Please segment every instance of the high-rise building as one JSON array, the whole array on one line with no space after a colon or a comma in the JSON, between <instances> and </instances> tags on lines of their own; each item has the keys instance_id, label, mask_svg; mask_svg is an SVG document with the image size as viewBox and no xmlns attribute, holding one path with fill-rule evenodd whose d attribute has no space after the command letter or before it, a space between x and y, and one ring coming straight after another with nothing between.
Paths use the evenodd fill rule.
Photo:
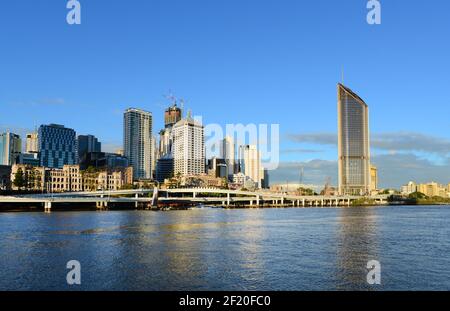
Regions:
<instances>
[{"instance_id":1,"label":"high-rise building","mask_svg":"<svg viewBox=\"0 0 450 311\"><path fill-rule=\"evenodd\" d=\"M175 104L165 110L164 120L165 122L165 128L173 127L176 123L182 119L182 112L180 108Z\"/></svg>"},{"instance_id":2,"label":"high-rise building","mask_svg":"<svg viewBox=\"0 0 450 311\"><path fill-rule=\"evenodd\" d=\"M256 145L244 145L239 147L239 160L240 170L244 175L248 177L257 184L258 188L262 188L262 180L264 177L261 169L262 167L261 162L261 158L260 153Z\"/></svg>"},{"instance_id":3,"label":"high-rise building","mask_svg":"<svg viewBox=\"0 0 450 311\"><path fill-rule=\"evenodd\" d=\"M264 189L269 189L270 187L270 183L268 169L262 167L262 176L263 176L261 184L263 184L260 186Z\"/></svg>"},{"instance_id":4,"label":"high-rise building","mask_svg":"<svg viewBox=\"0 0 450 311\"><path fill-rule=\"evenodd\" d=\"M228 170L226 162L224 159L220 158L213 157L207 161L208 163L207 167L208 171L208 175L218 178L226 178L228 181L229 177Z\"/></svg>"},{"instance_id":5,"label":"high-rise building","mask_svg":"<svg viewBox=\"0 0 450 311\"><path fill-rule=\"evenodd\" d=\"M162 184L165 180L173 177L174 165L174 160L172 154L166 154L158 159L157 163L156 172L156 180Z\"/></svg>"},{"instance_id":6,"label":"high-rise building","mask_svg":"<svg viewBox=\"0 0 450 311\"><path fill-rule=\"evenodd\" d=\"M368 105L356 94L353 91L341 84L338 84L338 156L339 178L339 193L342 195L365 195L370 193L370 156L369 133L369 118Z\"/></svg>"},{"instance_id":7,"label":"high-rise building","mask_svg":"<svg viewBox=\"0 0 450 311\"><path fill-rule=\"evenodd\" d=\"M378 170L376 166L372 165L370 167L370 178L371 186L370 188L371 192L374 191L378 190Z\"/></svg>"},{"instance_id":8,"label":"high-rise building","mask_svg":"<svg viewBox=\"0 0 450 311\"><path fill-rule=\"evenodd\" d=\"M173 141L172 132L172 128L164 128L166 129L162 129L159 133L160 137L159 144L159 156L162 157L168 154L172 153L172 145Z\"/></svg>"},{"instance_id":9,"label":"high-rise building","mask_svg":"<svg viewBox=\"0 0 450 311\"><path fill-rule=\"evenodd\" d=\"M125 155L128 159L130 164L133 168L133 174L135 179L150 179L152 176L152 148L151 144L152 132L152 113L140 109L130 108L124 112L124 151Z\"/></svg>"},{"instance_id":10,"label":"high-rise building","mask_svg":"<svg viewBox=\"0 0 450 311\"><path fill-rule=\"evenodd\" d=\"M152 164L151 162L152 178L155 179L156 177L156 171L157 161L159 157L159 155L157 145L157 141L156 136L153 135L151 139L151 145L152 151L151 149Z\"/></svg>"},{"instance_id":11,"label":"high-rise building","mask_svg":"<svg viewBox=\"0 0 450 311\"><path fill-rule=\"evenodd\" d=\"M228 176L232 176L235 172L235 145L232 137L227 136L222 140L220 154L221 152L220 157L225 160L225 162L227 166Z\"/></svg>"},{"instance_id":12,"label":"high-rise building","mask_svg":"<svg viewBox=\"0 0 450 311\"><path fill-rule=\"evenodd\" d=\"M38 139L38 133L36 132L34 133L30 133L26 135L26 153L31 154L37 153L39 152Z\"/></svg>"},{"instance_id":13,"label":"high-rise building","mask_svg":"<svg viewBox=\"0 0 450 311\"><path fill-rule=\"evenodd\" d=\"M173 146L174 168L174 174L176 177L179 173L183 176L190 175L199 175L205 173L205 158L204 135L204 127L198 122L193 119L188 114L188 117L179 121L173 127Z\"/></svg>"},{"instance_id":14,"label":"high-rise building","mask_svg":"<svg viewBox=\"0 0 450 311\"><path fill-rule=\"evenodd\" d=\"M20 136L13 133L8 132L0 134L0 165L7 165L9 166L15 164L16 158L21 152L22 148L22 144Z\"/></svg>"},{"instance_id":15,"label":"high-rise building","mask_svg":"<svg viewBox=\"0 0 450 311\"><path fill-rule=\"evenodd\" d=\"M85 170L89 168L89 167L114 169L119 168L125 168L129 166L129 162L127 158L120 155L120 154L100 152L88 152L83 155L79 162L80 170Z\"/></svg>"},{"instance_id":16,"label":"high-rise building","mask_svg":"<svg viewBox=\"0 0 450 311\"><path fill-rule=\"evenodd\" d=\"M40 125L38 132L38 146L39 150L40 166L52 168L61 168L65 165L75 165L78 161L77 146L76 133L74 129L67 128L62 125L52 124L48 125Z\"/></svg>"},{"instance_id":17,"label":"high-rise building","mask_svg":"<svg viewBox=\"0 0 450 311\"><path fill-rule=\"evenodd\" d=\"M79 135L78 138L78 157L80 160L84 157L86 153L95 152L101 152L101 144L95 136L91 135Z\"/></svg>"}]
</instances>

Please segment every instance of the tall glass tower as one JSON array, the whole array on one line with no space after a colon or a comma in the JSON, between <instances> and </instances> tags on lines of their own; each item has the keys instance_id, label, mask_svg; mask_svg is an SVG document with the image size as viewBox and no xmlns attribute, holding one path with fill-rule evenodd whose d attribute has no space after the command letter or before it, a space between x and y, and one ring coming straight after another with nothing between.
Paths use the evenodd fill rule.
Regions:
<instances>
[{"instance_id":1,"label":"tall glass tower","mask_svg":"<svg viewBox=\"0 0 450 311\"><path fill-rule=\"evenodd\" d=\"M63 168L64 165L72 165L77 164L78 160L76 134L75 130L56 124L51 124L49 125L40 125L38 132L38 141L40 164L42 166L52 168Z\"/></svg>"},{"instance_id":2,"label":"tall glass tower","mask_svg":"<svg viewBox=\"0 0 450 311\"><path fill-rule=\"evenodd\" d=\"M0 133L0 165L5 165L10 166L15 164L16 158L21 152L22 143L19 135L9 132L4 133Z\"/></svg>"},{"instance_id":3,"label":"tall glass tower","mask_svg":"<svg viewBox=\"0 0 450 311\"><path fill-rule=\"evenodd\" d=\"M150 179L152 176L152 147L151 143L152 135L152 113L143 110L132 108L128 108L124 114L124 154L128 159L130 164L133 168L133 175L135 179Z\"/></svg>"},{"instance_id":4,"label":"tall glass tower","mask_svg":"<svg viewBox=\"0 0 450 311\"><path fill-rule=\"evenodd\" d=\"M358 95L348 88L341 84L338 84L338 156L339 178L339 193L342 195L366 195L370 193L370 155L369 132L369 117L368 106Z\"/></svg>"}]
</instances>

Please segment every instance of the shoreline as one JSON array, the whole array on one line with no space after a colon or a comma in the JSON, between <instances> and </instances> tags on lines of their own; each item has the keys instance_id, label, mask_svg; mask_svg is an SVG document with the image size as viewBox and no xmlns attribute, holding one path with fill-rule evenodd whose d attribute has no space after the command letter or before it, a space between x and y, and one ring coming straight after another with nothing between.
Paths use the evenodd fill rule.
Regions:
<instances>
[{"instance_id":1,"label":"shoreline","mask_svg":"<svg viewBox=\"0 0 450 311\"><path fill-rule=\"evenodd\" d=\"M81 206L75 207L64 207L54 208L51 212L98 212L121 211L145 211L154 212L177 211L191 211L210 210L214 209L221 210L237 210L276 209L341 209L364 208L402 207L427 206L435 206L450 207L450 203L432 203L426 204L418 203L416 204L388 204L372 205L328 206L308 206L304 207L300 206L256 206L240 206L234 207L214 206L196 207L198 206L180 207L173 207L143 208L122 207L120 208L108 208L98 209L94 207L85 207ZM45 213L44 207L31 206L25 207L15 207L11 206L5 208L0 205L0 214L13 213Z\"/></svg>"}]
</instances>

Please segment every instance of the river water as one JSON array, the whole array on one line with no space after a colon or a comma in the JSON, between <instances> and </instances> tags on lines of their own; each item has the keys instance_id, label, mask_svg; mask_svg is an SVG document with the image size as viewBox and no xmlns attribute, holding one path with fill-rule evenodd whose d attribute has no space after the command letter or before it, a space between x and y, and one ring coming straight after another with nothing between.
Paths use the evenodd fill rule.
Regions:
<instances>
[{"instance_id":1,"label":"river water","mask_svg":"<svg viewBox=\"0 0 450 311\"><path fill-rule=\"evenodd\" d=\"M395 207L331 209L254 209L236 210L208 209L164 212L136 211L26 213L0 213L0 290L450 290L450 207L439 206ZM81 285L68 285L65 278L69 270L65 267L69 260L78 260L81 265ZM366 264L371 259L381 263L381 285L368 285Z\"/></svg>"}]
</instances>

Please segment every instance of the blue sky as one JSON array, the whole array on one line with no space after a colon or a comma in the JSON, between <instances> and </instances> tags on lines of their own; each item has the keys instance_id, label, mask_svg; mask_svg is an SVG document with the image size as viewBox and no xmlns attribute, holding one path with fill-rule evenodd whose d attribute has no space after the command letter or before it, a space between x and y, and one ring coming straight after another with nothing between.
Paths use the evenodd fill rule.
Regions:
<instances>
[{"instance_id":1,"label":"blue sky","mask_svg":"<svg viewBox=\"0 0 450 311\"><path fill-rule=\"evenodd\" d=\"M410 180L450 182L450 81L449 2L445 1L382 1L382 25L373 26L366 24L366 1L235 0L129 0L125 1L82 0L82 25L71 26L66 23L66 0L10 1L0 3L0 130L8 128L21 133L45 123L60 123L76 129L79 134L95 134L110 150L122 143L122 111L131 105L153 112L155 133L163 126L163 109L168 103L163 95L170 91L186 100L186 106L196 115L202 115L205 123L280 123L281 139L281 168L271 174L272 181L298 181L298 167L305 166L305 183L322 184L328 175L336 180L336 147L333 138L336 134L336 85L344 68L344 82L369 103L373 161L379 167L381 187L397 187Z\"/></svg>"}]
</instances>

